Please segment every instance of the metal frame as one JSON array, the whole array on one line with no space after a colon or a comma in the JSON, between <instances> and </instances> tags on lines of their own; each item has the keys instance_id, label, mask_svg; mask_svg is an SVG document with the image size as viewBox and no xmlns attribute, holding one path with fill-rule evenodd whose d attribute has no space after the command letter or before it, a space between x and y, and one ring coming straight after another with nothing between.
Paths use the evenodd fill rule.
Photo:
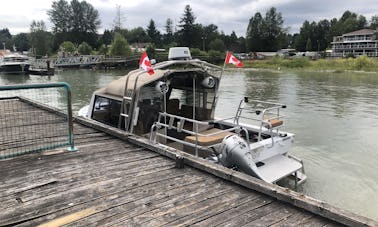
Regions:
<instances>
[{"instance_id":1,"label":"metal frame","mask_svg":"<svg viewBox=\"0 0 378 227\"><path fill-rule=\"evenodd\" d=\"M150 137L150 141L156 142L156 137L158 136L181 143L181 144L190 146L195 148L195 155L198 156L198 149L207 149L213 147L218 144L214 144L209 146L202 146L198 145L198 136L204 137L208 137L212 136L226 132L231 132L233 131L239 133L240 131L244 131L246 135L246 140L249 145L249 135L248 130L240 126L236 126L225 130L221 130L221 131L208 134L202 134L198 132L198 126L201 125L205 125L205 126L210 124L210 122L199 121L171 114L165 113L159 113L158 121L153 124L151 128ZM155 131L162 128L167 129L175 129L179 132L184 132L196 137L196 141L195 144L190 143L179 139L168 136L165 134L159 133ZM188 130L183 128L185 123L185 122L189 122L193 123L193 130ZM181 122L177 126L173 126L175 121ZM167 124L165 119L169 119ZM162 123L162 119L165 121Z\"/></svg>"},{"instance_id":2,"label":"metal frame","mask_svg":"<svg viewBox=\"0 0 378 227\"><path fill-rule=\"evenodd\" d=\"M62 82L57 82L55 83L33 84L11 85L0 86L0 91L13 90L22 90L33 89L54 88L58 88L62 87L65 88L67 96L67 111L68 123L67 121L68 127L68 142L66 143L60 144L53 146L47 146L43 148L39 148L34 150L29 150L21 153L27 153L40 151L64 146L68 145L70 146L66 149L71 152L79 150L75 147L74 143L73 122L72 108L72 104L71 87L68 83ZM41 105L32 101L34 100L27 100L30 102L38 106L40 106ZM25 98L19 98L22 100ZM6 157L0 157L3 158L8 158ZM10 155L13 156L15 155Z\"/></svg>"}]
</instances>

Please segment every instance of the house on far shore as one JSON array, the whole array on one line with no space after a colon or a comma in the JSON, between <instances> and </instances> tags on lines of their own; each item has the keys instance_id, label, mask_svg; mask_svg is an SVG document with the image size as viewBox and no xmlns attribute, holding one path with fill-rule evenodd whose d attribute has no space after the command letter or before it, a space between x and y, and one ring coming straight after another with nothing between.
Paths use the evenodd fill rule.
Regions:
<instances>
[{"instance_id":1,"label":"house on far shore","mask_svg":"<svg viewBox=\"0 0 378 227\"><path fill-rule=\"evenodd\" d=\"M364 29L344 34L340 36L333 37L332 48L332 55L330 56L337 57L345 57L352 54L353 56L366 55L370 57L378 57L378 27L376 30L368 29Z\"/></svg>"}]
</instances>

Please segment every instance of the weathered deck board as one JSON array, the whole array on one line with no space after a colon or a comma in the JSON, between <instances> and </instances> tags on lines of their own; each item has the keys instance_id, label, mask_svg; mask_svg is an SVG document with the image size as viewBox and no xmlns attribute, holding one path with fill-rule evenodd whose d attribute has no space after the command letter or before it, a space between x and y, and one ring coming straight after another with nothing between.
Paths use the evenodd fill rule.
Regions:
<instances>
[{"instance_id":1,"label":"weathered deck board","mask_svg":"<svg viewBox=\"0 0 378 227\"><path fill-rule=\"evenodd\" d=\"M181 226L193 225L200 226L265 226L269 225L284 226L302 225L319 226L334 226L339 224L261 193L222 179L215 176L187 166L182 169L175 168L175 161L145 148L118 139L105 133L79 124L75 124L75 142L79 152L67 152L65 148L17 157L12 159L0 161L0 226L8 225L31 226L43 224L50 226L66 225L71 226L108 226L112 225L121 226L143 225L142 226L172 225ZM43 116L53 114L45 111L34 110ZM46 127L54 122L46 122ZM29 105L28 111L34 111ZM44 130L38 130L39 134ZM28 141L28 137L23 138Z\"/></svg>"}]
</instances>

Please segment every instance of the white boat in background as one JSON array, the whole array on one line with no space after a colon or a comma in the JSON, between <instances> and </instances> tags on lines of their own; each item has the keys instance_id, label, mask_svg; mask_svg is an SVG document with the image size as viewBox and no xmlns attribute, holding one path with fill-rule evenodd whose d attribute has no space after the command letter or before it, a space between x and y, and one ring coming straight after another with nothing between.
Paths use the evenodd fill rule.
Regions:
<instances>
[{"instance_id":1,"label":"white boat in background","mask_svg":"<svg viewBox=\"0 0 378 227\"><path fill-rule=\"evenodd\" d=\"M28 72L30 65L29 57L18 53L1 53L0 56L0 72L6 73L19 74L23 74L28 73Z\"/></svg>"},{"instance_id":2,"label":"white boat in background","mask_svg":"<svg viewBox=\"0 0 378 227\"><path fill-rule=\"evenodd\" d=\"M282 131L285 117L281 111L287 107L283 104L251 100L245 97L241 100L234 116L224 119L217 119L214 114L218 98L218 89L223 71L221 67L196 59L192 59L188 48L182 47L170 48L169 60L153 65L154 75L150 75L141 69L135 70L123 77L94 92L90 104L79 111L79 115L126 131L137 135L146 137L153 141L191 154L228 167L233 168L271 183L275 183L285 178L293 178L296 185L303 183L306 179L303 162L288 153L294 141L294 134ZM245 118L242 113L247 107L254 117Z\"/></svg>"}]
</instances>

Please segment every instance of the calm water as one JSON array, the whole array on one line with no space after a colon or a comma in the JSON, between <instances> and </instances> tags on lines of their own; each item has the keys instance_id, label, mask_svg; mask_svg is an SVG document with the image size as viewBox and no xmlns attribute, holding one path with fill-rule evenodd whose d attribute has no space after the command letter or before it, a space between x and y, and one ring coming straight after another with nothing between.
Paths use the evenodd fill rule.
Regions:
<instances>
[{"instance_id":1,"label":"calm water","mask_svg":"<svg viewBox=\"0 0 378 227\"><path fill-rule=\"evenodd\" d=\"M313 73L297 72L293 73L261 72L251 72L237 71L225 75L221 81L219 107L216 111L216 115L224 117L234 115L237 106L242 97L246 96L255 99L284 103L289 107L284 111L288 117L285 130L296 134L296 142L292 153L304 160L308 180L299 190L305 194L337 206L378 220L378 170L378 116L378 74L338 73ZM89 102L92 92L96 89L125 74L125 71L100 71L78 70L58 72L53 77L31 76L0 75L0 84L34 83L64 81L71 84L73 93L73 109L77 111Z\"/></svg>"}]
</instances>

